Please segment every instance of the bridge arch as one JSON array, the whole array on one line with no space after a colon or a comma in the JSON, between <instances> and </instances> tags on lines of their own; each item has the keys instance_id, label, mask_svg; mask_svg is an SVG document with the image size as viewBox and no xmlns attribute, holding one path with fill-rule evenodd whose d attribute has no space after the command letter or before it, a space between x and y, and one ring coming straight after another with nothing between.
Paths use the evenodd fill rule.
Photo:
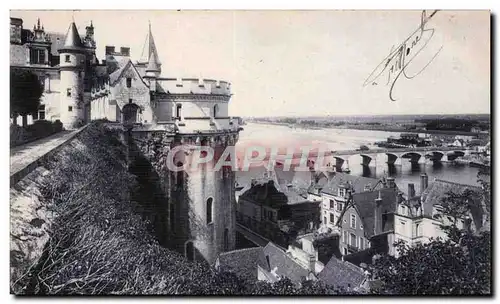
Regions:
<instances>
[{"instance_id":1,"label":"bridge arch","mask_svg":"<svg viewBox=\"0 0 500 304\"><path fill-rule=\"evenodd\" d=\"M398 155L394 153L386 152L387 158L387 164L392 165L394 165L399 156Z\"/></svg>"},{"instance_id":2,"label":"bridge arch","mask_svg":"<svg viewBox=\"0 0 500 304\"><path fill-rule=\"evenodd\" d=\"M442 159L445 155L445 153L440 151L431 151L427 153L426 152L425 157L432 160L433 161L441 161Z\"/></svg>"},{"instance_id":3,"label":"bridge arch","mask_svg":"<svg viewBox=\"0 0 500 304\"><path fill-rule=\"evenodd\" d=\"M407 152L402 154L401 157L401 158L405 158L409 159L411 163L418 163L418 162L422 156L422 154L421 153L412 151L413 152Z\"/></svg>"}]
</instances>

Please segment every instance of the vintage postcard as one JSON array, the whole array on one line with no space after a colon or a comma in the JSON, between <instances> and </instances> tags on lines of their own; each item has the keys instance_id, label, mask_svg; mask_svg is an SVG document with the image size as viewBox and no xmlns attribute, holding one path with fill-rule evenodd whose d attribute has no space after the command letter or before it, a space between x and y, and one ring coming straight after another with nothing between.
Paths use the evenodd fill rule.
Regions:
<instances>
[{"instance_id":1,"label":"vintage postcard","mask_svg":"<svg viewBox=\"0 0 500 304\"><path fill-rule=\"evenodd\" d=\"M10 10L10 293L16 295L307 295L311 296L392 295L492 295L491 216L491 11L484 10L113 10Z\"/></svg>"}]
</instances>

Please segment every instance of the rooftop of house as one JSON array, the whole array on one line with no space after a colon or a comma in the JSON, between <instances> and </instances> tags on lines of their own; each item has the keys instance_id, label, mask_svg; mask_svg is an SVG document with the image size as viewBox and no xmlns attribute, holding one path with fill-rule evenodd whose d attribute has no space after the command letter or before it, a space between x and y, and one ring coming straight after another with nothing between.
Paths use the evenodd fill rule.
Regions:
<instances>
[{"instance_id":1,"label":"rooftop of house","mask_svg":"<svg viewBox=\"0 0 500 304\"><path fill-rule=\"evenodd\" d=\"M340 260L334 256L332 257L319 274L318 279L322 281L328 285L345 289L352 289L360 287L362 285L366 278L364 271L360 268L349 262Z\"/></svg>"},{"instance_id":2,"label":"rooftop of house","mask_svg":"<svg viewBox=\"0 0 500 304\"><path fill-rule=\"evenodd\" d=\"M269 264L271 272L274 272L281 277L285 277L289 278L292 282L299 283L303 280L307 278L311 273L310 271L304 268L298 263L290 256L286 252L279 248L275 245L273 243L269 242L263 249L265 256L269 258Z\"/></svg>"},{"instance_id":3,"label":"rooftop of house","mask_svg":"<svg viewBox=\"0 0 500 304\"><path fill-rule=\"evenodd\" d=\"M365 235L369 238L374 235L376 199L380 197L382 200L382 214L386 214L395 212L400 199L399 192L396 188L384 188L379 190L367 192L357 193L353 194L353 202L357 209L363 223ZM387 221L383 223L382 233L392 229L393 222Z\"/></svg>"},{"instance_id":4,"label":"rooftop of house","mask_svg":"<svg viewBox=\"0 0 500 304\"><path fill-rule=\"evenodd\" d=\"M221 253L218 258L216 264L218 264L219 269L223 271L229 271L234 273L242 279L255 281L257 278L258 266L262 267L265 271L270 271L264 252L263 247L255 247L253 248L247 248Z\"/></svg>"},{"instance_id":5,"label":"rooftop of house","mask_svg":"<svg viewBox=\"0 0 500 304\"><path fill-rule=\"evenodd\" d=\"M321 192L326 194L337 195L340 187L344 188L349 185L353 187L354 193L360 193L366 191L364 188L368 186L372 189L378 185L380 181L378 179L347 174L345 173L338 172L333 176L331 177L329 181L326 185Z\"/></svg>"},{"instance_id":6,"label":"rooftop of house","mask_svg":"<svg viewBox=\"0 0 500 304\"><path fill-rule=\"evenodd\" d=\"M464 191L469 190L473 191L472 200L469 205L471 209L472 218L477 229L482 229L482 218L483 214L491 212L491 206L486 206L482 198L482 190L480 187L437 179L429 185L422 194L422 202L424 215L431 217L433 213L434 206L440 205L443 199L451 192L457 194L463 193Z\"/></svg>"}]
</instances>

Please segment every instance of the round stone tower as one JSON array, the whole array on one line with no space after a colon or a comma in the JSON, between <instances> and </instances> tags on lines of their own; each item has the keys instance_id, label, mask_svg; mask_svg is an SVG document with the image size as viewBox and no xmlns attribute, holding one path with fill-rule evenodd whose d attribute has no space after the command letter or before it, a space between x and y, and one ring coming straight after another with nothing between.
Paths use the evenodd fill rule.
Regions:
<instances>
[{"instance_id":1,"label":"round stone tower","mask_svg":"<svg viewBox=\"0 0 500 304\"><path fill-rule=\"evenodd\" d=\"M152 175L160 190L154 197L156 212L155 225L160 232L163 243L185 255L188 260L204 260L212 264L220 253L235 249L236 237L236 223L235 174L233 170L236 157L232 152L240 130L239 119L228 116L228 105L231 98L231 87L228 82L201 78L170 78L161 76L161 65L150 27L141 58L135 65L136 70L142 71L142 76L150 91L151 101L147 107L152 111L152 120L140 125L134 125L131 131L134 144L138 147L138 159L146 159L149 164L140 163L137 167L141 170L152 168ZM194 159L198 159L197 166L193 167ZM206 161L199 161L201 158L207 157ZM205 150L211 150L208 154L204 154ZM226 161L222 167L221 159Z\"/></svg>"},{"instance_id":2,"label":"round stone tower","mask_svg":"<svg viewBox=\"0 0 500 304\"><path fill-rule=\"evenodd\" d=\"M64 44L58 51L60 58L60 119L66 129L74 129L78 124L84 120L84 103L83 99L84 85L84 74L86 55L86 49L82 42L74 22L72 22L67 32Z\"/></svg>"}]
</instances>

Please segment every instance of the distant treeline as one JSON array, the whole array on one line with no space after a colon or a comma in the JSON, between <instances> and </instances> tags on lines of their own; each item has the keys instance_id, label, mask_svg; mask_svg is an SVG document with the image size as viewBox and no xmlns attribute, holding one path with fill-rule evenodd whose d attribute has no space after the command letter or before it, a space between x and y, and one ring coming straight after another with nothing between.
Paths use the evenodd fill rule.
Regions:
<instances>
[{"instance_id":1,"label":"distant treeline","mask_svg":"<svg viewBox=\"0 0 500 304\"><path fill-rule=\"evenodd\" d=\"M415 123L424 123L427 130L452 130L470 132L473 127L478 127L482 130L489 130L489 123L485 122L480 122L476 120L465 119L453 118L445 118L443 119L415 119Z\"/></svg>"}]
</instances>

